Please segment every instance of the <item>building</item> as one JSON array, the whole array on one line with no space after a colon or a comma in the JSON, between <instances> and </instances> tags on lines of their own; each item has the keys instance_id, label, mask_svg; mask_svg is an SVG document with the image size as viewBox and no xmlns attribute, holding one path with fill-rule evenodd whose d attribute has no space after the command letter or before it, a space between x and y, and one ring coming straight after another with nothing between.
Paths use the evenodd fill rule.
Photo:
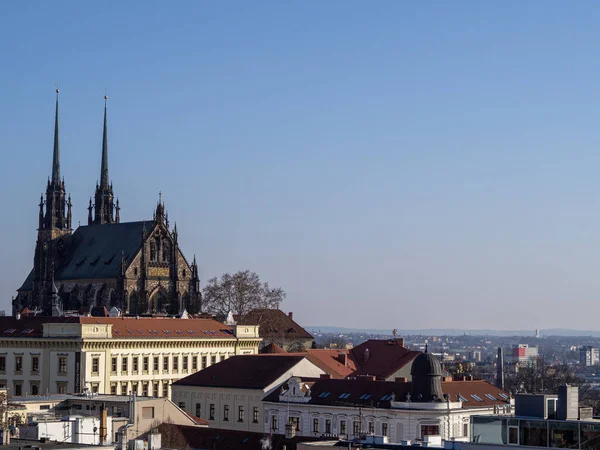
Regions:
<instances>
[{"instance_id":1,"label":"building","mask_svg":"<svg viewBox=\"0 0 600 450\"><path fill-rule=\"evenodd\" d=\"M600 349L589 346L584 346L579 349L580 355L580 364L587 367L599 365L600 361Z\"/></svg>"},{"instance_id":2,"label":"building","mask_svg":"<svg viewBox=\"0 0 600 450\"><path fill-rule=\"evenodd\" d=\"M261 348L274 344L288 352L302 351L311 348L314 342L314 337L296 322L293 319L293 312L286 314L278 309L255 309L243 316L236 316L237 323L244 324L256 325L260 326Z\"/></svg>"},{"instance_id":3,"label":"building","mask_svg":"<svg viewBox=\"0 0 600 450\"><path fill-rule=\"evenodd\" d=\"M469 424L471 415L491 415L511 411L511 399L507 393L484 381L442 381L442 369L438 359L426 352L418 356L412 364L412 382L384 381L364 376L351 379L320 379L316 381L293 377L283 387L272 392L264 401L264 433L280 434L285 431L287 436L356 438L363 434L384 436L389 442L420 439L433 434L446 439L469 437Z\"/></svg>"},{"instance_id":4,"label":"building","mask_svg":"<svg viewBox=\"0 0 600 450\"><path fill-rule=\"evenodd\" d=\"M537 363L538 355L538 346L530 346L527 344L519 344L512 347L512 362L521 366L527 366L529 367L534 365Z\"/></svg>"},{"instance_id":5,"label":"building","mask_svg":"<svg viewBox=\"0 0 600 450\"><path fill-rule=\"evenodd\" d=\"M262 433L264 427L262 399L292 376L317 377L325 373L302 355L275 354L271 355L235 356L208 368L175 382L172 388L172 401L190 414L209 421L211 428Z\"/></svg>"},{"instance_id":6,"label":"building","mask_svg":"<svg viewBox=\"0 0 600 450\"><path fill-rule=\"evenodd\" d=\"M41 197L39 206L38 229L32 269L19 289L13 304L13 314L25 307L51 315L58 316L67 311L96 306L117 307L128 314L176 314L184 310L194 313L199 311L201 298L197 264L186 259L179 246L177 226L171 228L164 204L160 196L152 219L132 222L122 222L119 201L115 196L108 172L108 145L106 100L104 111L104 125L100 177L100 183L96 182L93 205L91 197L88 209L88 224L72 230L73 205L66 191L65 179L61 178L58 95L57 89L52 170L46 188L45 198Z\"/></svg>"},{"instance_id":7,"label":"building","mask_svg":"<svg viewBox=\"0 0 600 450\"><path fill-rule=\"evenodd\" d=\"M258 353L259 340L257 326L228 326L211 319L108 317L24 317L0 317L0 387L8 387L10 396L35 395L42 393L79 393L87 391L98 393L127 395L133 393L144 396L168 397L173 382L234 355Z\"/></svg>"}]
</instances>

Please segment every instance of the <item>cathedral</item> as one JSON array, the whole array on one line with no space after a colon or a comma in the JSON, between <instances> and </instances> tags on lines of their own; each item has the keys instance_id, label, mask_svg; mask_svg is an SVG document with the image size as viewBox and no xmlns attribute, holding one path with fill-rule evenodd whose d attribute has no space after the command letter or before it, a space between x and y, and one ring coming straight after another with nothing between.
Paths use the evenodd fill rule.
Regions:
<instances>
[{"instance_id":1,"label":"cathedral","mask_svg":"<svg viewBox=\"0 0 600 450\"><path fill-rule=\"evenodd\" d=\"M201 299L196 259L190 264L180 250L176 224L171 230L163 201L160 197L151 220L121 223L119 199L115 199L112 184L109 180L108 159L107 110L105 100L100 181L96 185L93 203L91 197L88 209L88 224L72 230L72 204L60 172L59 106L57 89L52 168L51 176L48 180L45 197L41 197L39 207L39 220L33 267L13 301L13 314L26 308L44 315L60 315L94 307L119 308L124 314L139 315L167 315L178 314L186 310L191 313L199 312Z\"/></svg>"}]
</instances>

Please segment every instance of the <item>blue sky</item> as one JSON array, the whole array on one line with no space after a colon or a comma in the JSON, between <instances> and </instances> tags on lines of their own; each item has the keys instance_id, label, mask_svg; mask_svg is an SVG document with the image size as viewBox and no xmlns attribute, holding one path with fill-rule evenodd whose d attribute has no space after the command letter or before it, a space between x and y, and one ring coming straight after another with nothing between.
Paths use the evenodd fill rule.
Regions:
<instances>
[{"instance_id":1,"label":"blue sky","mask_svg":"<svg viewBox=\"0 0 600 450\"><path fill-rule=\"evenodd\" d=\"M172 222L177 221L184 254L198 257L201 279L248 268L289 293L282 310L292 310L301 324L383 328L595 328L600 307L600 176L600 119L599 6L593 2L299 2L5 2L0 20L0 125L3 252L0 261L0 306L9 309L10 299L32 266L39 198L51 169L55 83L61 84L61 169L74 203L74 223L86 221L86 206L99 176L103 97L108 92L110 173L125 221L149 218L161 190Z\"/></svg>"}]
</instances>

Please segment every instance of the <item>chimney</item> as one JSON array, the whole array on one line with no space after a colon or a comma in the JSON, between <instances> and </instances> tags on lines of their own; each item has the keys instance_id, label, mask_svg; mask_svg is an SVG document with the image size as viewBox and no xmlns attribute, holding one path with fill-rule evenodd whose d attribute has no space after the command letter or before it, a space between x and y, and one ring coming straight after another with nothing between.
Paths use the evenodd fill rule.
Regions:
<instances>
[{"instance_id":1,"label":"chimney","mask_svg":"<svg viewBox=\"0 0 600 450\"><path fill-rule=\"evenodd\" d=\"M345 366L347 366L347 353L342 351L341 350L338 354L337 360L342 364Z\"/></svg>"},{"instance_id":2,"label":"chimney","mask_svg":"<svg viewBox=\"0 0 600 450\"><path fill-rule=\"evenodd\" d=\"M498 347L497 360L497 367L496 386L501 389L504 390L504 368L503 351L501 347Z\"/></svg>"},{"instance_id":3,"label":"chimney","mask_svg":"<svg viewBox=\"0 0 600 450\"><path fill-rule=\"evenodd\" d=\"M106 442L107 434L107 410L104 403L102 403L100 409L100 421L99 440L99 444L103 446Z\"/></svg>"},{"instance_id":4,"label":"chimney","mask_svg":"<svg viewBox=\"0 0 600 450\"><path fill-rule=\"evenodd\" d=\"M291 320L293 320L293 312L289 312L288 315Z\"/></svg>"},{"instance_id":5,"label":"chimney","mask_svg":"<svg viewBox=\"0 0 600 450\"><path fill-rule=\"evenodd\" d=\"M402 338L396 338L394 339L397 345L401 347L404 347L404 339Z\"/></svg>"}]
</instances>

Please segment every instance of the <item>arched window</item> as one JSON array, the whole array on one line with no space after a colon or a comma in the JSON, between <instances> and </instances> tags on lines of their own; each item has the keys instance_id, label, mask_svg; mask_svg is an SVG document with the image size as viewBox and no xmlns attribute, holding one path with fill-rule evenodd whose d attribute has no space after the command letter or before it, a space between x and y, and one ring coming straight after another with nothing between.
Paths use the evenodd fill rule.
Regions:
<instances>
[{"instance_id":1,"label":"arched window","mask_svg":"<svg viewBox=\"0 0 600 450\"><path fill-rule=\"evenodd\" d=\"M156 246L154 242L152 241L150 244L150 260L152 261L156 261L156 256L157 258L156 251Z\"/></svg>"},{"instance_id":2,"label":"arched window","mask_svg":"<svg viewBox=\"0 0 600 450\"><path fill-rule=\"evenodd\" d=\"M162 261L165 262L169 262L169 246L167 241L163 241L162 246Z\"/></svg>"}]
</instances>

